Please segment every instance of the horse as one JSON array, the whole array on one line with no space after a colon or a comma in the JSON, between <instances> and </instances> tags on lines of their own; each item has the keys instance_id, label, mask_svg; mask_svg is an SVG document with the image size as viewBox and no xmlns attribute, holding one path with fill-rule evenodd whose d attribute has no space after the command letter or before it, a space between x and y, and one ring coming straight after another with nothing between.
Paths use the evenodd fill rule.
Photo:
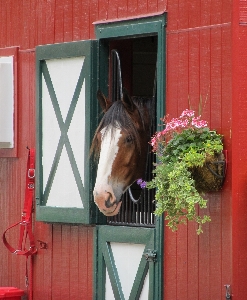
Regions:
<instances>
[{"instance_id":1,"label":"horse","mask_svg":"<svg viewBox=\"0 0 247 300\"><path fill-rule=\"evenodd\" d=\"M102 213L106 216L113 216L118 214L122 203L121 199L126 190L138 179L144 177L145 173L148 150L148 145L151 135L151 129L153 106L152 98L130 97L127 91L123 88L122 99L111 102L104 95L101 91L97 91L97 98L104 114L95 132L91 147L91 151L96 155L98 162L98 166L95 185L93 191L94 201Z\"/></svg>"}]
</instances>

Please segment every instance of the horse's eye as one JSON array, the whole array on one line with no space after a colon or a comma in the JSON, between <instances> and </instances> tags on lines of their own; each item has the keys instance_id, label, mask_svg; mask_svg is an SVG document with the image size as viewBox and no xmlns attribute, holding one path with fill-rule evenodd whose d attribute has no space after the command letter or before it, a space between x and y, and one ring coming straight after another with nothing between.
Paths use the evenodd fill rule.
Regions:
<instances>
[{"instance_id":1,"label":"horse's eye","mask_svg":"<svg viewBox=\"0 0 247 300\"><path fill-rule=\"evenodd\" d=\"M126 137L126 143L130 144L131 142L132 144L133 140L132 135L131 137L130 135Z\"/></svg>"}]
</instances>

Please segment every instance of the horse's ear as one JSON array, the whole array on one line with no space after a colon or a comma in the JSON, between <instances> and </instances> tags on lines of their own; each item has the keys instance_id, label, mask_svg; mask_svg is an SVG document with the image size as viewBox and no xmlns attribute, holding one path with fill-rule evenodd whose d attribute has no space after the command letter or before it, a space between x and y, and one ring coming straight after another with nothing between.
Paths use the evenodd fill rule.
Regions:
<instances>
[{"instance_id":1,"label":"horse's ear","mask_svg":"<svg viewBox=\"0 0 247 300\"><path fill-rule=\"evenodd\" d=\"M108 110L111 105L111 103L99 89L97 92L97 98L102 109L104 113Z\"/></svg>"},{"instance_id":2,"label":"horse's ear","mask_svg":"<svg viewBox=\"0 0 247 300\"><path fill-rule=\"evenodd\" d=\"M124 87L123 89L123 97L122 102L125 107L128 111L133 112L135 108L135 105L133 101L129 95L126 89Z\"/></svg>"}]
</instances>

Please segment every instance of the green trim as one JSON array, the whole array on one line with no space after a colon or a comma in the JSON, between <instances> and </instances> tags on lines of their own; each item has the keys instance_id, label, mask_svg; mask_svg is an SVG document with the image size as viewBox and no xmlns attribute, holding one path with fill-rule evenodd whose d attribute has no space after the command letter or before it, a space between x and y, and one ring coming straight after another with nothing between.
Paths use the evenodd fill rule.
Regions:
<instances>
[{"instance_id":1,"label":"green trim","mask_svg":"<svg viewBox=\"0 0 247 300\"><path fill-rule=\"evenodd\" d=\"M165 103L166 103L165 95L166 87L166 31L164 26L158 37L158 47L157 70L157 76L158 80L157 85L157 128L160 124L160 119L164 117L166 109ZM165 237L164 232L164 217L163 215L160 217L156 217L156 221L155 242L156 243L155 247L157 250L157 259L159 263L155 265L154 275L155 281L153 285L154 287L153 296L154 294L154 299L158 300L161 299L165 300L164 295L164 261L163 257L164 249L164 241Z\"/></svg>"},{"instance_id":2,"label":"green trim","mask_svg":"<svg viewBox=\"0 0 247 300\"><path fill-rule=\"evenodd\" d=\"M150 240L153 235L153 228L140 228L136 227L118 226L114 226L107 225L103 226L99 226L99 239L112 242L128 243L143 244L148 240ZM139 230L142 229L141 231Z\"/></svg>"},{"instance_id":3,"label":"green trim","mask_svg":"<svg viewBox=\"0 0 247 300\"><path fill-rule=\"evenodd\" d=\"M51 207L43 205L41 205L36 208L36 215L37 213L36 220L38 221L42 221L52 223L67 223L76 224L80 223L85 224L89 224L90 220L89 215L85 213L85 209L81 208L73 208L55 207Z\"/></svg>"},{"instance_id":4,"label":"green trim","mask_svg":"<svg viewBox=\"0 0 247 300\"><path fill-rule=\"evenodd\" d=\"M108 39L119 38L123 37L126 38L135 36L160 35L163 29L166 24L166 14L162 14L164 15L136 19L130 20L125 20L117 22L111 23L103 23L96 25L96 39L103 39L107 38Z\"/></svg>"},{"instance_id":5,"label":"green trim","mask_svg":"<svg viewBox=\"0 0 247 300\"><path fill-rule=\"evenodd\" d=\"M74 223L80 223L89 224L95 222L95 205L93 205L92 193L93 187L93 180L95 176L89 152L92 138L97 124L93 121L97 110L97 106L93 100L95 98L97 86L97 59L98 45L97 41L84 41L68 43L39 46L36 49L36 75L37 97L36 114L37 118L36 122L37 126L37 155L36 172L37 176L36 191L36 218L40 221L51 222ZM65 122L63 120L59 105L50 75L47 66L46 61L50 59L68 58L85 56L85 58L70 105L68 113ZM65 147L68 154L69 159L83 205L83 208L48 207L46 204L57 168L63 147ZM44 77L56 116L61 133L56 152L51 168L47 184L43 192L42 144L42 143L42 76ZM86 101L85 106L85 150L84 173L85 181L83 185L79 171L68 136L68 132L84 80L85 82L85 97Z\"/></svg>"},{"instance_id":6,"label":"green trim","mask_svg":"<svg viewBox=\"0 0 247 300\"><path fill-rule=\"evenodd\" d=\"M112 287L115 299L124 299L124 296L121 285L120 278L119 279L117 268L115 264L113 255L110 243L106 242L103 241L104 245L101 245L103 249L102 250L104 260L108 273Z\"/></svg>"},{"instance_id":7,"label":"green trim","mask_svg":"<svg viewBox=\"0 0 247 300\"><path fill-rule=\"evenodd\" d=\"M151 263L150 265L144 257L141 260L136 276L132 289L130 294L129 299L139 299L139 298L141 294L145 279L149 270L152 268ZM149 289L151 289L151 286L149 286ZM145 247L144 254L146 249ZM149 297L150 299L150 296Z\"/></svg>"}]
</instances>

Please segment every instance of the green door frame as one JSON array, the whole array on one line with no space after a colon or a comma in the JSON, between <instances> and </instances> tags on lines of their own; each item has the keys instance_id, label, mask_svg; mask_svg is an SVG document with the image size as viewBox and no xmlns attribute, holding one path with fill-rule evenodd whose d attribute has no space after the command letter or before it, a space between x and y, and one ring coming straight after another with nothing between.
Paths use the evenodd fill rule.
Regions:
<instances>
[{"instance_id":1,"label":"green door frame","mask_svg":"<svg viewBox=\"0 0 247 300\"><path fill-rule=\"evenodd\" d=\"M165 73L166 59L166 14L149 17L144 17L136 19L126 20L115 22L96 23L96 37L99 42L99 87L107 96L108 92L107 88L108 84L108 69L109 71L108 58L109 52L108 45L109 41L114 39L153 36L158 36L157 59L157 120L160 120L164 116L165 110L166 71ZM150 283L153 289L153 299L163 299L163 258L164 236L164 217L157 217L155 229L153 229L154 233L154 246L157 251L157 258L158 264L155 264L154 271L155 282ZM94 299L97 299L96 290L97 276L104 276L103 270L98 270L98 263L96 258L95 260ZM97 256L99 250L97 246L100 239L97 234L95 243L95 252ZM101 226L98 226L97 233L101 233ZM106 230L111 226L105 226Z\"/></svg>"}]
</instances>

